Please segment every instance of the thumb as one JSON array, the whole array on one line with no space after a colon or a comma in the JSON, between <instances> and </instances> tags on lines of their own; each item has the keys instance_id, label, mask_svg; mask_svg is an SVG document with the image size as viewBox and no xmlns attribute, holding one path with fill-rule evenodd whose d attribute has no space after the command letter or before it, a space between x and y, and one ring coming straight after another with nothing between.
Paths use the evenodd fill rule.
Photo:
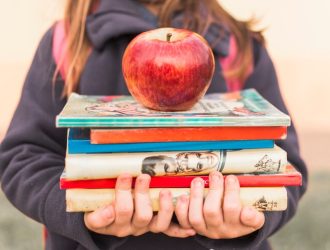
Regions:
<instances>
[{"instance_id":1,"label":"thumb","mask_svg":"<svg viewBox=\"0 0 330 250\"><path fill-rule=\"evenodd\" d=\"M241 213L240 219L242 224L243 224L246 226L254 228L256 230L260 229L264 224L265 222L265 218L264 214L253 207L243 207Z\"/></svg>"},{"instance_id":2,"label":"thumb","mask_svg":"<svg viewBox=\"0 0 330 250\"><path fill-rule=\"evenodd\" d=\"M113 222L115 218L115 214L114 209L112 205L108 205L108 206L98 209L92 212L85 213L84 216L84 221L87 228L92 231L96 231L105 227L109 225Z\"/></svg>"}]
</instances>

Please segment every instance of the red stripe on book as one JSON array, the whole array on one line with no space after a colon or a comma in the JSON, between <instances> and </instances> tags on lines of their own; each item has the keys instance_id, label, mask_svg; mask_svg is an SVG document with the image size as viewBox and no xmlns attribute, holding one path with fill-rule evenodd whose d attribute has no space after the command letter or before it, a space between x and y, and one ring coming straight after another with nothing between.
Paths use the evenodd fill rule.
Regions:
<instances>
[{"instance_id":1,"label":"red stripe on book","mask_svg":"<svg viewBox=\"0 0 330 250\"><path fill-rule=\"evenodd\" d=\"M292 166L288 165L284 173L274 174L240 174L236 175L238 178L241 187L255 187L266 186L270 187L285 186L297 186L301 185L302 181L302 177L300 173ZM194 178L199 177L203 179L205 183L205 187L208 187L209 181L209 177L204 175L205 176L157 176L151 177L150 188L179 188L190 187L190 183ZM87 180L70 180L63 177L60 180L60 189L68 189L79 188L92 189L115 188L116 178ZM135 178L133 178L133 182L132 187L134 187Z\"/></svg>"}]
</instances>

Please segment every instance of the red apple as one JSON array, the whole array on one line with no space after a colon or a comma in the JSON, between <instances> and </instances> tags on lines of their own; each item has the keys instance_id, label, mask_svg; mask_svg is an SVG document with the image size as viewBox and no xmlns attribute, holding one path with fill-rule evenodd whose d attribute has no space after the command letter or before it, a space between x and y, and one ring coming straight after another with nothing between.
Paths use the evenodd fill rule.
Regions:
<instances>
[{"instance_id":1,"label":"red apple","mask_svg":"<svg viewBox=\"0 0 330 250\"><path fill-rule=\"evenodd\" d=\"M142 33L133 39L125 50L122 63L123 73L128 89L133 97L144 106L152 109L164 111L177 111L190 109L206 92L210 84L214 71L214 57L211 49L205 39L201 36L189 30L170 28L159 28Z\"/></svg>"}]
</instances>

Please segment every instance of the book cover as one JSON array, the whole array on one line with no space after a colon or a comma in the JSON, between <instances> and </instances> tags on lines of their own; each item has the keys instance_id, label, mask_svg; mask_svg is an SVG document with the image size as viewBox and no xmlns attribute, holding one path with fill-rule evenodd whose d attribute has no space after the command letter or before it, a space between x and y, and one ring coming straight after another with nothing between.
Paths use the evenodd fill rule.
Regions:
<instances>
[{"instance_id":1,"label":"book cover","mask_svg":"<svg viewBox=\"0 0 330 250\"><path fill-rule=\"evenodd\" d=\"M67 131L69 132L67 149L69 154L99 153L108 153L131 152L146 152L169 151L206 150L220 150L224 149L228 150L241 149L270 148L274 147L274 140L238 140L216 141L193 141L183 142L179 141L167 142L157 142L135 143L123 143L101 144L93 144L90 142L89 133L84 130L77 128L71 128Z\"/></svg>"},{"instance_id":2,"label":"book cover","mask_svg":"<svg viewBox=\"0 0 330 250\"><path fill-rule=\"evenodd\" d=\"M287 127L281 126L259 126L255 127L184 127L162 128L119 128L97 129L90 129L90 142L93 144L126 143L151 142L162 142L185 141L213 141L220 140L218 141L237 140L268 140L285 139L287 134Z\"/></svg>"},{"instance_id":3,"label":"book cover","mask_svg":"<svg viewBox=\"0 0 330 250\"><path fill-rule=\"evenodd\" d=\"M192 109L180 112L161 112L145 108L138 103L130 96L93 96L79 95L75 93L71 94L66 105L56 119L56 123L57 127L166 127L181 126L185 127L216 126L290 126L290 120L289 116L281 112L266 100L254 89L249 89L238 92L209 94L204 96Z\"/></svg>"},{"instance_id":4,"label":"book cover","mask_svg":"<svg viewBox=\"0 0 330 250\"><path fill-rule=\"evenodd\" d=\"M243 206L253 206L261 211L284 211L287 207L287 192L285 187L242 187L240 190L240 198ZM66 212L83 212L92 211L110 204L114 201L115 197L114 189L66 189ZM153 211L159 211L159 204L158 200L160 189L156 188L149 189L149 192ZM185 194L189 195L190 189L188 188L170 188L173 198L174 205L179 196ZM204 195L206 195L209 189L205 189Z\"/></svg>"},{"instance_id":5,"label":"book cover","mask_svg":"<svg viewBox=\"0 0 330 250\"><path fill-rule=\"evenodd\" d=\"M219 171L225 174L248 173L274 173L283 172L287 162L287 157L286 152L276 145L274 148L264 149L221 150L202 151L156 152L132 153L113 153L91 154L67 154L65 161L66 178L71 179L95 179L114 178L123 173L129 173L133 176L137 176L143 172L152 176L177 175L205 175L215 170Z\"/></svg>"},{"instance_id":6,"label":"book cover","mask_svg":"<svg viewBox=\"0 0 330 250\"><path fill-rule=\"evenodd\" d=\"M298 186L302 184L302 177L300 173L291 165L287 165L283 173L270 173L250 174L235 174L238 179L241 187L259 187L294 186ZM115 188L116 178L101 179L85 180L71 180L66 178L65 172L62 173L60 180L60 188L63 189L108 189ZM191 181L197 176L152 176L150 183L150 188L183 188L190 187ZM209 176L207 175L198 176L203 179L205 184L205 188L209 186ZM132 188L135 186L135 178L133 178ZM226 178L227 174L223 176Z\"/></svg>"}]
</instances>

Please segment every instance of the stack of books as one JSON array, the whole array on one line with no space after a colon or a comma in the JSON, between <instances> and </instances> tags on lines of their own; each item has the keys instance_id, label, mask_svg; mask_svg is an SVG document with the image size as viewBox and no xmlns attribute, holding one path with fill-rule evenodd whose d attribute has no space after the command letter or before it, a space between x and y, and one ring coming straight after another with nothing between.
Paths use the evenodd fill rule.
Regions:
<instances>
[{"instance_id":1,"label":"stack of books","mask_svg":"<svg viewBox=\"0 0 330 250\"><path fill-rule=\"evenodd\" d=\"M114 201L114 190L117 177L123 173L129 173L135 177L143 173L151 175L150 194L154 211L158 211L158 196L161 189L170 188L174 199L183 194L189 194L190 183L198 175L205 181L206 193L208 185L208 173L216 170L222 172L225 177L229 174L237 175L240 185L240 197L243 205L251 205L262 211L276 211L285 210L287 206L287 195L285 186L301 185L301 175L287 160L286 151L275 145L274 140L285 139L290 120L288 116L277 109L266 100L253 88L237 92L205 95L191 110L180 112L163 112L151 110L143 107L130 96L87 96L72 94L64 108L56 120L57 127L68 127L67 151L65 168L60 180L60 187L66 191L66 206L68 212L93 211Z\"/></svg>"}]
</instances>

